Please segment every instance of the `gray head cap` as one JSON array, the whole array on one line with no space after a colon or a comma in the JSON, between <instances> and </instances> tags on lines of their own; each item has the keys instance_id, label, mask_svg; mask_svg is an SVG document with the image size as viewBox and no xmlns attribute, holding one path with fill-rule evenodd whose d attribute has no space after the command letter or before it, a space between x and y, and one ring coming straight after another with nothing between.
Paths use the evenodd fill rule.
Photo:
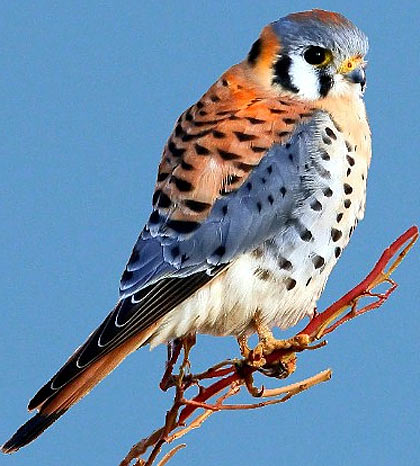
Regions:
<instances>
[{"instance_id":1,"label":"gray head cap","mask_svg":"<svg viewBox=\"0 0 420 466\"><path fill-rule=\"evenodd\" d=\"M336 55L346 58L358 55L364 56L368 50L368 41L366 35L351 22L346 18L340 14L318 9L297 13L291 14L271 24L282 45L282 51L287 54L291 52L297 53L311 45L318 46L329 49Z\"/></svg>"}]
</instances>

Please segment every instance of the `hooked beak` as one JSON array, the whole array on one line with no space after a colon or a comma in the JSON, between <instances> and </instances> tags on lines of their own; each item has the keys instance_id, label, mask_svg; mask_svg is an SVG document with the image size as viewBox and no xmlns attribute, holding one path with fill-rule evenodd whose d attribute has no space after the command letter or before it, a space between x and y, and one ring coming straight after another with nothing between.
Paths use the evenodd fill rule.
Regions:
<instances>
[{"instance_id":1,"label":"hooked beak","mask_svg":"<svg viewBox=\"0 0 420 466\"><path fill-rule=\"evenodd\" d=\"M357 83L361 85L361 89L363 93L366 83L366 75L364 70L363 67L359 67L344 75L345 79L346 79L350 82L357 84Z\"/></svg>"}]
</instances>

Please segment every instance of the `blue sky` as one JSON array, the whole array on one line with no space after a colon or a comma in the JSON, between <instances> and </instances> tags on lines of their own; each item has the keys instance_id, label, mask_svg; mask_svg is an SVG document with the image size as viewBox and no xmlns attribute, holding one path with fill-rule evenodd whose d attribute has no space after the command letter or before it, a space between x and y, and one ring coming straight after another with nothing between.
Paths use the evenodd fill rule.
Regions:
<instances>
[{"instance_id":1,"label":"blue sky","mask_svg":"<svg viewBox=\"0 0 420 466\"><path fill-rule=\"evenodd\" d=\"M419 96L418 4L407 1L348 1L289 2L271 1L144 1L58 2L41 0L37 2L1 2L1 112L1 232L2 256L0 354L0 441L4 440L28 417L25 411L27 401L103 318L116 301L118 280L138 233L149 214L152 189L161 149L179 113L192 104L225 69L243 58L265 24L292 11L318 7L340 11L361 27L370 37L367 103L373 134L374 156L369 176L367 213L333 274L320 303L321 308L340 296L368 272L383 248L413 223L419 222L418 182L419 138L417 113ZM402 284L382 310L350 323L329 338L330 344L325 349L300 356L298 376L305 377L330 366L334 369L333 380L282 405L253 412L218 414L187 438L189 447L172 460L171 465L262 464L366 466L371 465L414 465L420 463L418 386L419 382L419 244L394 276ZM162 346L151 352L143 350L135 354L37 441L11 457L0 457L0 465L16 466L32 464L45 466L90 464L117 465L132 444L159 425L172 396L160 392L157 386L167 352ZM193 359L198 370L238 352L232 338L200 337Z\"/></svg>"}]
</instances>

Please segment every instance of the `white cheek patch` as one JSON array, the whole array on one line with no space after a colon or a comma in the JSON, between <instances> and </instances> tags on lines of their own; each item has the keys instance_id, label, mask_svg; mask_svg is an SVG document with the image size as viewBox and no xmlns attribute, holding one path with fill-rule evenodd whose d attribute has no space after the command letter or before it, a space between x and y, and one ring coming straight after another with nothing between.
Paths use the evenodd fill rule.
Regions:
<instances>
[{"instance_id":1,"label":"white cheek patch","mask_svg":"<svg viewBox=\"0 0 420 466\"><path fill-rule=\"evenodd\" d=\"M314 68L304 60L302 56L298 55L290 55L291 63L289 70L289 74L291 82L299 91L299 96L308 100L314 100L320 98L319 87L319 78Z\"/></svg>"}]
</instances>

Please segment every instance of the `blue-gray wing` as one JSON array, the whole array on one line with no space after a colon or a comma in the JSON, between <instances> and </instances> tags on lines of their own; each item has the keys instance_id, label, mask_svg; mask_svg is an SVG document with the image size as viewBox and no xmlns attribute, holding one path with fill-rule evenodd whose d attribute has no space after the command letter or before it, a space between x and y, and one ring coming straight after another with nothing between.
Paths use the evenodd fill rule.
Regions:
<instances>
[{"instance_id":1,"label":"blue-gray wing","mask_svg":"<svg viewBox=\"0 0 420 466\"><path fill-rule=\"evenodd\" d=\"M181 231L171 228L166 218L156 209L136 242L132 255L121 278L120 293L121 298L131 297L136 302L135 294L144 288L159 283L162 279L175 278L187 279L197 273L204 273L211 277L222 265L227 266L242 253L253 250L263 242L286 228L292 214L305 197L310 197L314 191L325 184L319 164L321 139L320 124L331 120L320 112L311 122L299 126L292 137L287 143L273 145L259 163L250 173L248 178L239 189L219 198L215 203L208 217L192 231Z\"/></svg>"}]
</instances>

